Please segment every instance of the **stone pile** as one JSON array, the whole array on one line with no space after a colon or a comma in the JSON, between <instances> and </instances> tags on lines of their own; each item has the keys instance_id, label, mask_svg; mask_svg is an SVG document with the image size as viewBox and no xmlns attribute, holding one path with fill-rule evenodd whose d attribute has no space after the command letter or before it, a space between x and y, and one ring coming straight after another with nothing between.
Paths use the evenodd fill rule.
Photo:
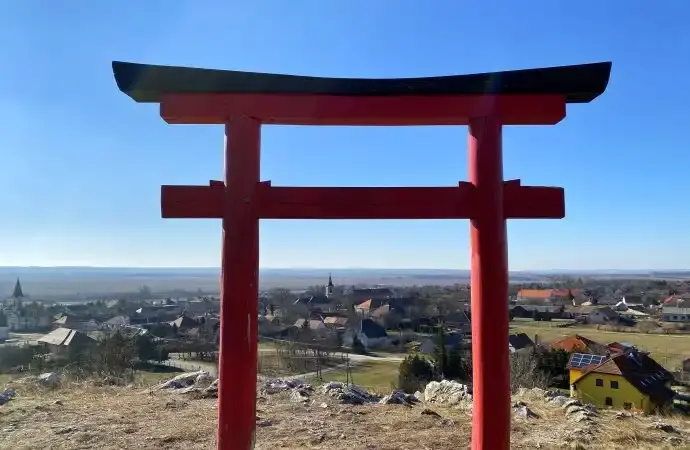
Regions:
<instances>
[{"instance_id":1,"label":"stone pile","mask_svg":"<svg viewBox=\"0 0 690 450\"><path fill-rule=\"evenodd\" d=\"M563 409L567 418L571 421L577 423L589 423L599 415L595 406L581 403L578 399L573 399L558 391L545 390L537 388L531 389L520 389L519 396L530 395L543 398L549 405Z\"/></svg>"},{"instance_id":2,"label":"stone pile","mask_svg":"<svg viewBox=\"0 0 690 450\"><path fill-rule=\"evenodd\" d=\"M424 398L425 402L430 403L443 404L451 406L456 406L468 409L472 409L472 396L471 387L455 381L445 380L438 382L433 381L427 384L424 393Z\"/></svg>"},{"instance_id":3,"label":"stone pile","mask_svg":"<svg viewBox=\"0 0 690 450\"><path fill-rule=\"evenodd\" d=\"M310 396L314 389L311 384L305 383L298 379L268 379L263 384L260 391L270 395L282 392L290 392L291 399L296 402L304 402L308 401Z\"/></svg>"},{"instance_id":4,"label":"stone pile","mask_svg":"<svg viewBox=\"0 0 690 450\"><path fill-rule=\"evenodd\" d=\"M218 380L214 380L208 372L202 370L195 372L189 372L178 375L171 379L156 386L156 389L167 390L174 390L180 394L197 393L204 397L217 397L218 385Z\"/></svg>"},{"instance_id":5,"label":"stone pile","mask_svg":"<svg viewBox=\"0 0 690 450\"><path fill-rule=\"evenodd\" d=\"M354 404L375 403L381 400L376 394L371 393L360 387L353 384L349 384L338 382L329 382L322 386L322 392L346 404Z\"/></svg>"},{"instance_id":6,"label":"stone pile","mask_svg":"<svg viewBox=\"0 0 690 450\"><path fill-rule=\"evenodd\" d=\"M419 401L417 397L413 395L405 393L401 391L394 391L389 395L385 396L378 402L381 404L401 404L411 406L417 404Z\"/></svg>"},{"instance_id":7,"label":"stone pile","mask_svg":"<svg viewBox=\"0 0 690 450\"><path fill-rule=\"evenodd\" d=\"M521 401L519 401L513 404L513 408L515 409L515 417L526 419L539 418L539 416L530 409L527 404Z\"/></svg>"},{"instance_id":8,"label":"stone pile","mask_svg":"<svg viewBox=\"0 0 690 450\"><path fill-rule=\"evenodd\" d=\"M16 394L16 390L9 388L5 389L5 390L0 392L0 406L4 405L10 401Z\"/></svg>"}]
</instances>

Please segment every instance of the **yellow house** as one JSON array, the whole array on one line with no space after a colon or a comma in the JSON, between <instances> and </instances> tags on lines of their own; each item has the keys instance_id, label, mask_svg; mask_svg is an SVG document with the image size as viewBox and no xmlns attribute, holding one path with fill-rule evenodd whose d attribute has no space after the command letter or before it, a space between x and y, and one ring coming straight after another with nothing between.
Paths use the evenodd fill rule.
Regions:
<instances>
[{"instance_id":1,"label":"yellow house","mask_svg":"<svg viewBox=\"0 0 690 450\"><path fill-rule=\"evenodd\" d=\"M635 350L626 352L608 356L604 356L576 353L572 355L568 364L571 392L571 396L576 398L585 403L589 403L599 407L610 407L620 409L629 409L650 412L670 402L675 394L668 386L674 377L646 353Z\"/></svg>"}]
</instances>

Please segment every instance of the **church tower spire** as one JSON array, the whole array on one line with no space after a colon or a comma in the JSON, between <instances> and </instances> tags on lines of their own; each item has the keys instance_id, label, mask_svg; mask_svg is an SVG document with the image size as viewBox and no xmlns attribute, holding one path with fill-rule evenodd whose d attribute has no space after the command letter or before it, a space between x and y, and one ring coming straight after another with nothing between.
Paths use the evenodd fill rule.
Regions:
<instances>
[{"instance_id":1,"label":"church tower spire","mask_svg":"<svg viewBox=\"0 0 690 450\"><path fill-rule=\"evenodd\" d=\"M332 278L330 273L329 272L328 286L327 284L326 291L326 297L330 297L333 293L334 284L333 283Z\"/></svg>"},{"instance_id":2,"label":"church tower spire","mask_svg":"<svg viewBox=\"0 0 690 450\"><path fill-rule=\"evenodd\" d=\"M24 297L24 296L19 278L17 278L14 289L12 297L15 299L20 299Z\"/></svg>"},{"instance_id":3,"label":"church tower spire","mask_svg":"<svg viewBox=\"0 0 690 450\"><path fill-rule=\"evenodd\" d=\"M19 278L17 278L12 296L13 306L16 310L17 309L21 308L22 304L22 300L24 296Z\"/></svg>"}]
</instances>

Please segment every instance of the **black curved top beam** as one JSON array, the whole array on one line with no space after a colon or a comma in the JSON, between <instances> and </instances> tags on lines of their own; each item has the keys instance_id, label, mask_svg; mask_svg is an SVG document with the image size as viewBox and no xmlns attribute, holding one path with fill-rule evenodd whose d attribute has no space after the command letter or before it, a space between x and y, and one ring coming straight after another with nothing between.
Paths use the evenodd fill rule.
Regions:
<instances>
[{"instance_id":1,"label":"black curved top beam","mask_svg":"<svg viewBox=\"0 0 690 450\"><path fill-rule=\"evenodd\" d=\"M328 78L169 66L152 65L113 61L112 66L118 88L137 102L160 102L164 94L181 93L253 93L376 96L399 95L445 95L556 94L565 95L567 103L588 103L604 92L609 80L612 62L604 62L567 66L464 75L417 78L382 79Z\"/></svg>"}]
</instances>

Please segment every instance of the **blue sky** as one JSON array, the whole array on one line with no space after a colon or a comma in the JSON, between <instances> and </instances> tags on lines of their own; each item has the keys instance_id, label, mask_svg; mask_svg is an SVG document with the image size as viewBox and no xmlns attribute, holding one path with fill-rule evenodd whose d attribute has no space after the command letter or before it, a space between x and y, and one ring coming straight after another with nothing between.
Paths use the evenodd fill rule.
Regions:
<instances>
[{"instance_id":1,"label":"blue sky","mask_svg":"<svg viewBox=\"0 0 690 450\"><path fill-rule=\"evenodd\" d=\"M203 184L222 177L223 128L217 126L165 125L154 105L138 105L117 90L111 74L110 60L324 76L391 77L444 75L612 60L614 64L609 90L592 104L570 106L566 120L554 127L507 128L504 134L505 178L521 178L525 184L563 186L566 190L567 219L514 221L508 224L511 270L565 268L690 268L689 210L686 201L690 186L687 128L690 115L690 29L687 25L690 4L678 1L655 7L641 0L559 2L553 1L309 1L303 0L98 2L69 0L54 2L0 2L0 162L0 265L199 266L217 266L220 254L220 221L161 220L159 201L160 184ZM261 178L282 185L341 186L454 185L467 177L466 129L459 127L384 128L264 127ZM469 227L466 221L264 221L261 225L261 265L265 267L348 267L467 268L469 264Z\"/></svg>"}]
</instances>

